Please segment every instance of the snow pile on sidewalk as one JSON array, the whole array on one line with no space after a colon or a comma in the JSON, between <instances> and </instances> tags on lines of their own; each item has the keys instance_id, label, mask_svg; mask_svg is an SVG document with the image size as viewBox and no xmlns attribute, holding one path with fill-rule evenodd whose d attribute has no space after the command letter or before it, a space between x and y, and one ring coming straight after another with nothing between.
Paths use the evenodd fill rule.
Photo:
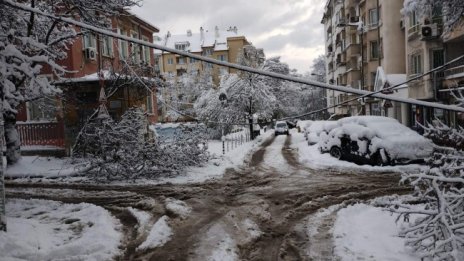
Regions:
<instances>
[{"instance_id":1,"label":"snow pile on sidewalk","mask_svg":"<svg viewBox=\"0 0 464 261\"><path fill-rule=\"evenodd\" d=\"M364 204L357 204L340 210L338 214L335 222L333 235L335 247L335 254L343 260L390 260L415 261L421 259L405 247L404 240L398 236L400 224L395 224L396 216L379 208Z\"/></svg>"},{"instance_id":2,"label":"snow pile on sidewalk","mask_svg":"<svg viewBox=\"0 0 464 261\"><path fill-rule=\"evenodd\" d=\"M165 201L165 207L167 211L181 218L182 219L186 219L189 215L192 210L193 209L184 202L180 200L177 200L173 198L167 198Z\"/></svg>"},{"instance_id":3,"label":"snow pile on sidewalk","mask_svg":"<svg viewBox=\"0 0 464 261\"><path fill-rule=\"evenodd\" d=\"M0 254L2 260L93 260L111 260L115 255L120 254L118 247L122 238L119 221L114 218L103 208L88 203L74 204L66 204L54 201L31 199L33 200L10 199L6 206L8 229L7 233L0 231Z\"/></svg>"}]
</instances>

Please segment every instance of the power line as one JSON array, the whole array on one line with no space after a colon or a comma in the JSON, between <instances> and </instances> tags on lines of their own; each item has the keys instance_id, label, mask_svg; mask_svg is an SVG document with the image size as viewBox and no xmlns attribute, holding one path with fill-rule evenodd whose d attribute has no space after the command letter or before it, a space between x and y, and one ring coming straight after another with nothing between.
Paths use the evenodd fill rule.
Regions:
<instances>
[{"instance_id":1,"label":"power line","mask_svg":"<svg viewBox=\"0 0 464 261\"><path fill-rule=\"evenodd\" d=\"M299 115L282 118L282 120L297 118L307 116L328 110L334 108L338 107L345 104L361 99L372 96L377 93L381 93L385 91L392 90L390 91L396 90L402 88L396 88L408 83L422 78L425 76L444 69L451 64L459 61L463 59L464 59L464 55L461 56L456 58L444 64L417 76L413 77L406 81L387 88L382 89L377 91L347 100L328 107L307 113Z\"/></svg>"},{"instance_id":2,"label":"power line","mask_svg":"<svg viewBox=\"0 0 464 261\"><path fill-rule=\"evenodd\" d=\"M206 62L256 74L294 82L342 92L360 95L369 95L373 97L388 100L404 103L453 111L460 112L464 112L464 108L453 105L447 105L408 98L393 97L379 93L373 93L368 91L355 89L348 87L331 85L311 80L265 71L258 69L222 61L207 57L197 55L152 43L122 35L78 21L69 18L61 17L46 13L34 8L13 2L10 0L3 0L2 3L18 9L33 13L80 27L91 31L97 33L144 46L196 59Z\"/></svg>"}]
</instances>

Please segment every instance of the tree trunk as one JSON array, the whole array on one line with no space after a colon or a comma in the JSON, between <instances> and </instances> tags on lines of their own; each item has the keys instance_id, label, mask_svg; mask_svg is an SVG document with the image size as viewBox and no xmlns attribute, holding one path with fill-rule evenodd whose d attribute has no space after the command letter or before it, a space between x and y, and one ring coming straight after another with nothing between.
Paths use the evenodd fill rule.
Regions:
<instances>
[{"instance_id":1,"label":"tree trunk","mask_svg":"<svg viewBox=\"0 0 464 261\"><path fill-rule=\"evenodd\" d=\"M6 214L5 186L4 185L4 172L3 151L3 142L0 142L0 150L2 153L0 159L0 231L7 231ZM0 114L0 137L4 134L2 114ZM2 107L2 102L0 99L0 110L2 110L3 106Z\"/></svg>"},{"instance_id":2,"label":"tree trunk","mask_svg":"<svg viewBox=\"0 0 464 261\"><path fill-rule=\"evenodd\" d=\"M4 134L6 146L6 155L7 165L12 165L19 161L21 157L20 146L20 141L19 134L16 128L16 114L14 114L9 112L4 114Z\"/></svg>"}]
</instances>

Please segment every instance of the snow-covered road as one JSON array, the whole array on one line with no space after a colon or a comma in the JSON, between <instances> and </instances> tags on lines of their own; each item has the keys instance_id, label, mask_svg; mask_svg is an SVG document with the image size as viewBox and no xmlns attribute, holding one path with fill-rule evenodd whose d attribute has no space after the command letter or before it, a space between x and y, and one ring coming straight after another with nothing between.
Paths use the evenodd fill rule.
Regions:
<instances>
[{"instance_id":1,"label":"snow-covered road","mask_svg":"<svg viewBox=\"0 0 464 261\"><path fill-rule=\"evenodd\" d=\"M18 182L8 182L7 198L38 198L78 204L82 202L90 203L106 209L118 219L121 226L122 239L119 248L124 251L112 253L119 259L168 260L289 260L326 259L335 255L331 228L335 222L338 206L394 193L405 193L409 189L398 186L399 175L388 171L352 170L346 173L339 170L315 168L301 160L298 147L302 134L294 133L289 136L266 136L262 146L251 155L245 166L226 169L223 178L187 184L137 185L61 184L57 183L41 184Z\"/></svg>"}]
</instances>

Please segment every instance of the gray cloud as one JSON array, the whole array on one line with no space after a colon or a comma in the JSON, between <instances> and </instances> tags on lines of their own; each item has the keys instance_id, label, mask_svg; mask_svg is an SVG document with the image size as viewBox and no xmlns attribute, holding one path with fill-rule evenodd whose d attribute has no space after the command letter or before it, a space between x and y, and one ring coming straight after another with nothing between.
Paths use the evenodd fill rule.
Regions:
<instances>
[{"instance_id":1,"label":"gray cloud","mask_svg":"<svg viewBox=\"0 0 464 261\"><path fill-rule=\"evenodd\" d=\"M161 29L160 36L166 35L167 30L174 34L183 34L189 29L195 32L199 31L200 26L212 30L216 25L224 30L230 26L237 26L240 33L246 36L248 40L267 52L278 53L285 48L315 48L324 43L323 27L320 23L325 1L315 0L237 0L233 1L217 0L197 0L193 1L181 0L144 0L142 8L132 9L135 13ZM308 60L306 65L302 65L301 57L287 57L282 53L282 59L289 61L289 66L301 70L307 70L312 61ZM291 60L300 60L292 65ZM276 29L285 33L275 33Z\"/></svg>"}]
</instances>

